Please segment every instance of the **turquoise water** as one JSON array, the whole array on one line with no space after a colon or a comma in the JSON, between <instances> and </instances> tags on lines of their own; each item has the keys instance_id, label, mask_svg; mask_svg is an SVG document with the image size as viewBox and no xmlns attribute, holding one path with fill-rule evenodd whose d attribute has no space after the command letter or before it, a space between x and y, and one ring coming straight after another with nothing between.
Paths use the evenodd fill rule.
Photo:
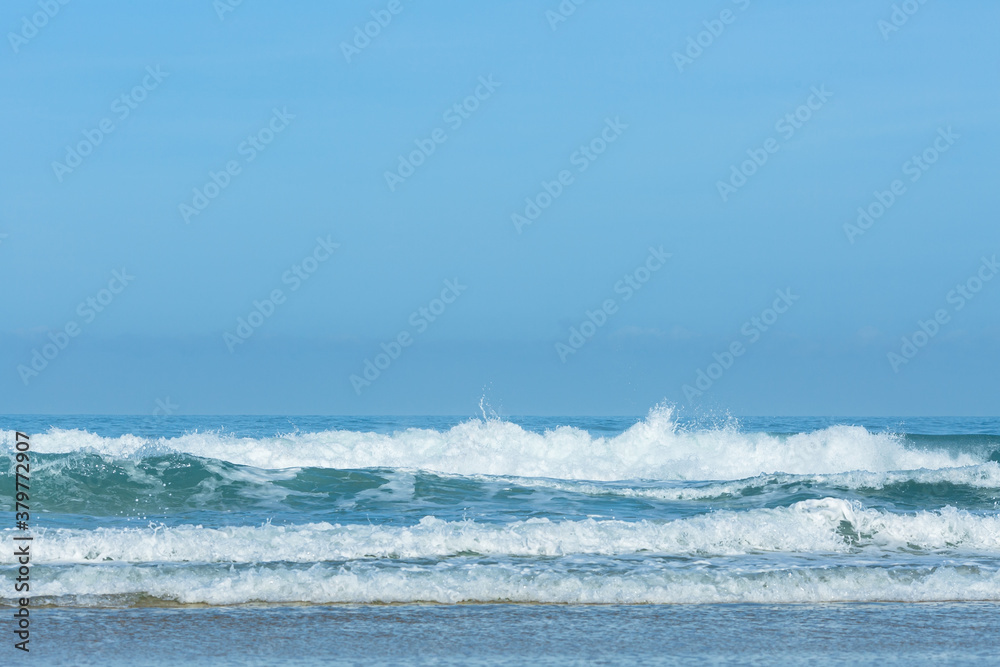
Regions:
<instances>
[{"instance_id":1,"label":"turquoise water","mask_svg":"<svg viewBox=\"0 0 1000 667\"><path fill-rule=\"evenodd\" d=\"M1000 418L877 419L823 418L763 418L701 422L679 421L662 406L643 418L442 418L6 416L0 449L12 454L15 429L32 435L33 650L70 665L79 628L117 628L103 639L124 664L137 663L138 627L190 623L204 637L232 643L234 665L254 658L241 636L295 617L299 644L319 651L337 648L393 662L385 636L413 643L407 659L448 655L437 635L502 631L491 642L469 644L467 661L502 662L498 641L506 636L510 661L624 659L626 647L611 652L593 633L601 627L643 660L734 657L732 633L741 636L747 660L779 655L807 662L821 653L804 644L781 644L790 623L822 645L832 637L871 636L873 621L892 637L855 646L854 661L887 657L894 642L926 656L975 659L983 647L954 642L956 618L996 619L1000 584ZM9 548L0 555L1 603L13 603L14 558ZM0 476L0 501L12 507L14 480L8 468ZM527 629L533 622L551 629L551 653ZM167 647L148 664L185 663ZM724 639L718 623L735 623Z\"/></svg>"}]
</instances>

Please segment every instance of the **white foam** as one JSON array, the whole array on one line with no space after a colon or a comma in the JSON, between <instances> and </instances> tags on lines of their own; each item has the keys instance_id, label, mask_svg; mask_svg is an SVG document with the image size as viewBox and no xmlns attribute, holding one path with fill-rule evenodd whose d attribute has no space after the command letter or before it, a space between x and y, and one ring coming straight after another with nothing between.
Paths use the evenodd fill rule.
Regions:
<instances>
[{"instance_id":1,"label":"white foam","mask_svg":"<svg viewBox=\"0 0 1000 667\"><path fill-rule=\"evenodd\" d=\"M469 563L383 568L365 562L343 566L221 568L110 566L75 567L56 572L32 585L33 596L61 598L60 604L121 604L104 596L144 595L187 604L227 605L254 602L286 603L521 602L552 603L779 603L857 601L1000 601L1000 572L967 566L943 566L931 568L796 568L772 570L655 569L623 572L559 571L513 563Z\"/></svg>"},{"instance_id":2,"label":"white foam","mask_svg":"<svg viewBox=\"0 0 1000 667\"><path fill-rule=\"evenodd\" d=\"M143 563L240 563L344 561L369 558L387 559L440 558L459 555L535 557L589 554L612 556L643 553L677 556L732 556L757 553L833 553L918 551L968 555L1000 555L1000 518L950 508L897 515L868 508L837 498L800 501L788 507L739 512L721 511L670 521L637 521L601 520L557 521L534 519L501 524L442 520L428 516L413 526L316 523L290 526L178 527L71 529L40 529L34 539L34 562L41 564L120 562ZM0 564L14 564L13 553L0 553Z\"/></svg>"},{"instance_id":3,"label":"white foam","mask_svg":"<svg viewBox=\"0 0 1000 667\"><path fill-rule=\"evenodd\" d=\"M415 469L462 475L479 474L590 480L656 479L661 480L736 480L767 473L832 474L858 470L876 472L968 466L983 462L968 454L953 454L943 450L919 450L906 447L902 438L890 434L872 433L859 426L835 426L808 433L785 436L741 432L733 428L693 431L679 430L668 407L656 407L644 419L616 437L596 437L581 429L567 426L536 434L513 423L496 420L469 420L443 432L413 428L391 434L381 434L339 430L257 439L198 432L174 438L146 439L131 435L108 439L84 431L52 429L31 439L34 451L60 453L86 450L117 458L178 452L266 469L305 467L352 469L377 467ZM9 431L4 437L9 447L13 437Z\"/></svg>"}]
</instances>

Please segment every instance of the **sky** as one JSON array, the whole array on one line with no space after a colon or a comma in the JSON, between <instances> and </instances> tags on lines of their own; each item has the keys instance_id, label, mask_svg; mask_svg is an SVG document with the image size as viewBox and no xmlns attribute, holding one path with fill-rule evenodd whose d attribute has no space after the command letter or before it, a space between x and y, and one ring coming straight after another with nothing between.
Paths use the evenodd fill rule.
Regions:
<instances>
[{"instance_id":1,"label":"sky","mask_svg":"<svg viewBox=\"0 0 1000 667\"><path fill-rule=\"evenodd\" d=\"M190 1L134 3L11 0L0 5L0 365L0 413L199 414L479 414L480 404L507 415L640 415L661 402L685 414L780 415L996 415L1000 361L999 190L1000 5L983 0L959 3L694 1L337 2Z\"/></svg>"}]
</instances>

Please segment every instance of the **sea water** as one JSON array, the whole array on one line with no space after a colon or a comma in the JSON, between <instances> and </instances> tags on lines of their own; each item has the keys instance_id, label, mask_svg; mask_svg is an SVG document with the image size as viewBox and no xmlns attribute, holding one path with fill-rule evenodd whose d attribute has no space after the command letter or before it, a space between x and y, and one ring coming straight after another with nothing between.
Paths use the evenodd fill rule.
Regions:
<instances>
[{"instance_id":1,"label":"sea water","mask_svg":"<svg viewBox=\"0 0 1000 667\"><path fill-rule=\"evenodd\" d=\"M643 418L213 417L8 416L0 418L0 449L12 463L17 430L31 436L32 660L53 664L287 664L359 663L515 664L763 662L845 664L905 659L907 664L996 660L1000 646L1000 418L779 418L678 420L662 405ZM12 546L0 552L0 604L12 611L17 564ZM13 463L0 471L0 501L14 509ZM15 533L12 510L1 532L8 547Z\"/></svg>"}]
</instances>

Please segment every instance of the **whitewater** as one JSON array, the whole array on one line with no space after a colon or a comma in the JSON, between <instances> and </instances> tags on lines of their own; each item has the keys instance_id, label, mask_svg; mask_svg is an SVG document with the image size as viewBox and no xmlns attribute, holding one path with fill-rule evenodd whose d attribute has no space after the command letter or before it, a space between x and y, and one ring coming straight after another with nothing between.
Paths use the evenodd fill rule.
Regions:
<instances>
[{"instance_id":1,"label":"whitewater","mask_svg":"<svg viewBox=\"0 0 1000 667\"><path fill-rule=\"evenodd\" d=\"M1000 601L1000 419L858 420L826 418L684 421L660 405L643 418L283 418L3 417L0 451L11 457L16 430L30 434L32 456L33 594L41 605L64 608L200 605L386 603L509 603L642 604ZM0 553L1 603L9 605L17 561L9 550ZM0 501L13 505L13 473L6 467L0 475Z\"/></svg>"}]
</instances>

